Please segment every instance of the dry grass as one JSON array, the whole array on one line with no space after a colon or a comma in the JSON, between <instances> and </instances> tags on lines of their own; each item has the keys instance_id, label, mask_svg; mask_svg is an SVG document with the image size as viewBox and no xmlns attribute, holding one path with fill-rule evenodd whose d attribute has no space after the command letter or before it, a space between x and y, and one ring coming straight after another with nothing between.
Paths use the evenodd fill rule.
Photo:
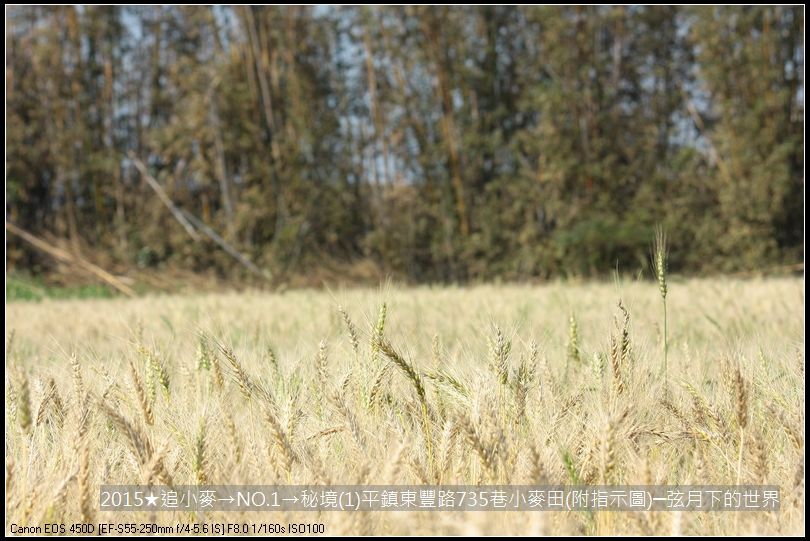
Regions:
<instances>
[{"instance_id":1,"label":"dry grass","mask_svg":"<svg viewBox=\"0 0 810 541\"><path fill-rule=\"evenodd\" d=\"M54 521L186 522L195 518L173 513L113 515L96 511L94 501L100 483L224 484L229 483L518 483L770 483L783 487L783 509L778 513L650 514L504 513L468 514L447 513L307 514L210 513L206 521L283 522L296 519L326 523L327 533L642 534L800 534L804 532L804 285L800 279L677 281L667 283L668 330L663 331L660 284L551 284L541 287L497 286L239 294L90 301L47 301L6 305L6 526ZM667 354L667 385L660 369Z\"/></svg>"}]
</instances>

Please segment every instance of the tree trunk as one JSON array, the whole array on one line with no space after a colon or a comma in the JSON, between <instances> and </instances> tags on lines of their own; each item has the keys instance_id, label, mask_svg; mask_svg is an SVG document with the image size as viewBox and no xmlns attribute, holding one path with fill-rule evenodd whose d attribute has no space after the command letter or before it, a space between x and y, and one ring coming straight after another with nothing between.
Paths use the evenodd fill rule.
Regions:
<instances>
[{"instance_id":1,"label":"tree trunk","mask_svg":"<svg viewBox=\"0 0 810 541\"><path fill-rule=\"evenodd\" d=\"M470 232L470 228L466 205L464 184L459 154L459 147L453 115L453 107L448 74L442 56L438 25L439 21L435 19L435 14L431 13L422 18L423 26L427 39L435 71L437 89L441 99L442 113L440 125L447 153L459 227L462 237L467 237Z\"/></svg>"}]
</instances>

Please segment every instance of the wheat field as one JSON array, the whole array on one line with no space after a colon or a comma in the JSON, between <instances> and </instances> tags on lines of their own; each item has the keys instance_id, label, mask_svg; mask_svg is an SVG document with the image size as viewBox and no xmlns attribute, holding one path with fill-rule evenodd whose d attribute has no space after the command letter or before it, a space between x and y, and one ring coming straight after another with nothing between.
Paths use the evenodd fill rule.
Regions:
<instances>
[{"instance_id":1,"label":"wheat field","mask_svg":"<svg viewBox=\"0 0 810 541\"><path fill-rule=\"evenodd\" d=\"M235 293L6 304L6 532L12 524L131 522L169 524L199 520L255 523L304 521L324 523L327 534L752 534L804 534L804 281L798 278L669 280L664 325L659 284L647 281L432 287ZM254 484L773 484L781 486L781 511L744 513L407 512L399 513L211 513L202 518L186 513L115 513L98 511L98 488L101 483Z\"/></svg>"}]
</instances>

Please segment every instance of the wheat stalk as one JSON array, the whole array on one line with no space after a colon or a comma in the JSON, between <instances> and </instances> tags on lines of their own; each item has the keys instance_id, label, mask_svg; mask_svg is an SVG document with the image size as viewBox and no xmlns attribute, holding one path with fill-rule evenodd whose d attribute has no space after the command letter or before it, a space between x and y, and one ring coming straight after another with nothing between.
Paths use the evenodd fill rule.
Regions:
<instances>
[{"instance_id":1,"label":"wheat stalk","mask_svg":"<svg viewBox=\"0 0 810 541\"><path fill-rule=\"evenodd\" d=\"M358 333L356 328L349 315L343 306L338 306L338 310L344 322L348 333L351 346L355 356L357 359L359 356L359 342Z\"/></svg>"},{"instance_id":2,"label":"wheat stalk","mask_svg":"<svg viewBox=\"0 0 810 541\"><path fill-rule=\"evenodd\" d=\"M376 362L377 360L379 349L379 345L384 339L384 333L387 314L387 303L382 303L380 307L376 324L372 330L371 339L371 357L372 363Z\"/></svg>"},{"instance_id":3,"label":"wheat stalk","mask_svg":"<svg viewBox=\"0 0 810 541\"><path fill-rule=\"evenodd\" d=\"M376 342L376 347L394 363L403 373L411 383L418 396L421 403L427 408L427 398L423 382L421 376L413 366L393 349L390 343L383 338Z\"/></svg>"},{"instance_id":4,"label":"wheat stalk","mask_svg":"<svg viewBox=\"0 0 810 541\"><path fill-rule=\"evenodd\" d=\"M745 429L748 423L749 412L748 411L748 391L746 383L742 375L739 365L737 365L734 377L734 381L736 413L736 417L740 435L737 474L737 484L740 483L742 472L743 454L745 442Z\"/></svg>"},{"instance_id":5,"label":"wheat stalk","mask_svg":"<svg viewBox=\"0 0 810 541\"><path fill-rule=\"evenodd\" d=\"M135 392L144 420L147 425L154 425L154 416L152 406L149 401L147 394L140 376L134 362L130 360L129 364Z\"/></svg>"},{"instance_id":6,"label":"wheat stalk","mask_svg":"<svg viewBox=\"0 0 810 541\"><path fill-rule=\"evenodd\" d=\"M198 370L210 370L211 366L211 352L207 337L202 331L198 335L197 364Z\"/></svg>"},{"instance_id":7,"label":"wheat stalk","mask_svg":"<svg viewBox=\"0 0 810 541\"><path fill-rule=\"evenodd\" d=\"M89 445L85 442L81 448L78 479L79 501L80 516L83 523L92 523L94 519L94 511L92 503L93 497L90 485L90 460Z\"/></svg>"},{"instance_id":8,"label":"wheat stalk","mask_svg":"<svg viewBox=\"0 0 810 541\"><path fill-rule=\"evenodd\" d=\"M465 432L469 444L476 453L485 469L489 473L493 479L497 477L497 467L494 452L490 446L485 443L482 437L470 419L464 415L459 418L459 425Z\"/></svg>"},{"instance_id":9,"label":"wheat stalk","mask_svg":"<svg viewBox=\"0 0 810 541\"><path fill-rule=\"evenodd\" d=\"M579 340L578 327L577 321L573 313L569 318L568 341L567 350L565 378L567 382L568 377L569 365L572 363L579 364L581 360Z\"/></svg>"},{"instance_id":10,"label":"wheat stalk","mask_svg":"<svg viewBox=\"0 0 810 541\"><path fill-rule=\"evenodd\" d=\"M529 480L530 484L542 485L546 483L547 479L546 471L541 454L537 447L536 443L532 443L529 447L531 468L529 474Z\"/></svg>"},{"instance_id":11,"label":"wheat stalk","mask_svg":"<svg viewBox=\"0 0 810 541\"><path fill-rule=\"evenodd\" d=\"M328 361L327 348L327 344L325 340L320 340L316 357L316 367L319 383L319 387L323 392L327 389L329 382L329 378L327 362Z\"/></svg>"},{"instance_id":12,"label":"wheat stalk","mask_svg":"<svg viewBox=\"0 0 810 541\"><path fill-rule=\"evenodd\" d=\"M422 428L428 454L428 460L429 464L433 465L433 450L432 437L430 429L429 412L430 411L425 389L422 378L415 368L406 360L394 350L390 343L383 338L380 338L377 343L377 348L395 364L406 376L411 383L419 399L421 405L422 421Z\"/></svg>"},{"instance_id":13,"label":"wheat stalk","mask_svg":"<svg viewBox=\"0 0 810 541\"><path fill-rule=\"evenodd\" d=\"M495 338L490 341L490 348L491 352L490 365L492 369L497 376L499 383L506 386L508 383L508 359L511 349L511 342L507 341L501 329L495 326Z\"/></svg>"},{"instance_id":14,"label":"wheat stalk","mask_svg":"<svg viewBox=\"0 0 810 541\"><path fill-rule=\"evenodd\" d=\"M148 437L137 428L125 417L109 404L102 402L99 406L102 411L106 414L118 431L125 435L130 448L141 466L146 465L149 461L153 453L153 449Z\"/></svg>"},{"instance_id":15,"label":"wheat stalk","mask_svg":"<svg viewBox=\"0 0 810 541\"><path fill-rule=\"evenodd\" d=\"M276 446L281 449L284 460L284 466L289 480L291 475L293 464L299 460L297 454L293 449L286 432L284 430L272 406L265 404L264 411L265 417L272 430Z\"/></svg>"},{"instance_id":16,"label":"wheat stalk","mask_svg":"<svg viewBox=\"0 0 810 541\"><path fill-rule=\"evenodd\" d=\"M273 372L274 376L278 378L280 375L280 371L277 356L272 346L267 346L267 358Z\"/></svg>"},{"instance_id":17,"label":"wheat stalk","mask_svg":"<svg viewBox=\"0 0 810 541\"><path fill-rule=\"evenodd\" d=\"M796 426L787 416L784 411L778 409L772 405L768 408L771 413L780 423L784 429L787 435L789 440L797 451L801 453L803 450L803 436L799 427Z\"/></svg>"},{"instance_id":18,"label":"wheat stalk","mask_svg":"<svg viewBox=\"0 0 810 541\"><path fill-rule=\"evenodd\" d=\"M379 401L385 379L392 365L391 363L386 363L378 370L377 375L374 379L368 395L368 407L373 408Z\"/></svg>"},{"instance_id":19,"label":"wheat stalk","mask_svg":"<svg viewBox=\"0 0 810 541\"><path fill-rule=\"evenodd\" d=\"M157 389L156 384L159 384L162 388L165 396L168 397L170 389L170 376L162 360L159 359L155 351L139 343L139 351L145 359L148 377L147 378L147 384L150 400L153 404L156 398Z\"/></svg>"},{"instance_id":20,"label":"wheat stalk","mask_svg":"<svg viewBox=\"0 0 810 541\"><path fill-rule=\"evenodd\" d=\"M665 385L667 384L668 356L667 313L667 307L666 300L668 291L667 284L668 262L668 249L666 232L661 225L656 227L653 248L653 258L655 274L657 279L662 302L663 312L663 372Z\"/></svg>"},{"instance_id":21,"label":"wheat stalk","mask_svg":"<svg viewBox=\"0 0 810 541\"><path fill-rule=\"evenodd\" d=\"M31 397L30 389L27 374L20 368L16 368L17 389L16 394L16 416L19 426L25 434L30 434L32 427L32 420Z\"/></svg>"},{"instance_id":22,"label":"wheat stalk","mask_svg":"<svg viewBox=\"0 0 810 541\"><path fill-rule=\"evenodd\" d=\"M51 377L45 387L44 394L39 406L36 418L36 425L39 426L44 422L49 411L52 412L49 418L61 426L64 415L64 406L56 386L54 379Z\"/></svg>"},{"instance_id":23,"label":"wheat stalk","mask_svg":"<svg viewBox=\"0 0 810 541\"><path fill-rule=\"evenodd\" d=\"M317 338L334 332L307 324L308 337L286 334L279 342L281 358L288 360L283 374L263 332L292 333L299 321L259 322L246 328L237 320L225 336L243 337L251 349L237 356L214 335L194 329L162 354L174 380L161 410L150 397L149 379L158 395L163 385L139 338L120 351L89 343L90 358L36 370L40 357L25 358L33 341L23 335L7 374L7 420L15 429L7 434L6 515L17 524L96 519L97 482L173 485L170 471L204 487L220 478L237 484L256 480L308 484L387 482L406 484L532 483L612 484L624 482L632 474L650 483L769 483L785 487L779 530L788 533L803 513L803 396L792 350L782 356L744 340L735 354L715 350L707 328L690 326L683 331L694 351L678 348L670 362L688 358L689 369L669 394L661 392L659 343L647 348L644 334L655 325L633 311L632 328L628 302L647 287L642 284L614 308L606 344L593 355L582 340L582 322L592 320L592 312L577 312L577 333L562 325L554 309L516 325L525 329L557 329L545 338L542 358L536 341L512 351L516 340L496 327L483 342L458 329L475 327L464 320L434 329L433 313L408 320L397 331L404 345L396 347L381 334L395 323L382 308L371 341L377 362L365 350L344 355ZM612 516L563 514L546 522L563 533L654 534L671 528L663 513L634 518L618 513ZM741 513L738 526L732 517L682 522L684 533L743 533L752 523ZM497 291L505 298L489 317L509 317L515 293L506 288ZM383 513L367 526L372 533L400 531ZM345 326L349 343L353 334L342 312L317 321ZM471 295L464 308L481 320L479 299ZM762 331L780 327L785 320L761 316ZM594 364L577 371L572 355L574 342L582 361ZM28 402L29 431L19 430L24 402ZM125 359L126 368L101 363L106 358ZM704 320L679 313L687 324ZM526 532L521 522L505 532ZM572 367L563 384L563 362ZM73 387L60 387L73 373ZM607 310L614 295L605 292ZM356 534L356 522L346 524Z\"/></svg>"},{"instance_id":24,"label":"wheat stalk","mask_svg":"<svg viewBox=\"0 0 810 541\"><path fill-rule=\"evenodd\" d=\"M769 457L768 446L762 431L759 431L753 439L754 445L754 450L753 454L755 463L754 465L754 469L756 476L756 480L758 483L765 484L767 479L769 467Z\"/></svg>"},{"instance_id":25,"label":"wheat stalk","mask_svg":"<svg viewBox=\"0 0 810 541\"><path fill-rule=\"evenodd\" d=\"M435 474L435 483L442 484L445 478L445 473L451 470L452 454L458 432L458 428L453 421L447 420L444 425L440 442L438 453L439 458Z\"/></svg>"},{"instance_id":26,"label":"wheat stalk","mask_svg":"<svg viewBox=\"0 0 810 541\"><path fill-rule=\"evenodd\" d=\"M81 366L75 354L71 354L69 360L71 367L71 371L73 386L73 392L74 390L73 399L76 406L77 406L82 402L84 395L84 386Z\"/></svg>"},{"instance_id":27,"label":"wheat stalk","mask_svg":"<svg viewBox=\"0 0 810 541\"><path fill-rule=\"evenodd\" d=\"M610 360L613 377L614 387L618 395L622 395L625 390L624 378L622 372L620 344L615 336L611 335L610 340Z\"/></svg>"},{"instance_id":28,"label":"wheat stalk","mask_svg":"<svg viewBox=\"0 0 810 541\"><path fill-rule=\"evenodd\" d=\"M206 485L208 482L208 459L206 451L206 424L204 419L201 419L199 426L194 442L193 469L197 485Z\"/></svg>"},{"instance_id":29,"label":"wheat stalk","mask_svg":"<svg viewBox=\"0 0 810 541\"><path fill-rule=\"evenodd\" d=\"M220 350L228 362L232 371L232 375L234 380L237 384L243 396L248 400L252 398L255 387L253 383L231 349L221 344L220 345Z\"/></svg>"},{"instance_id":30,"label":"wheat stalk","mask_svg":"<svg viewBox=\"0 0 810 541\"><path fill-rule=\"evenodd\" d=\"M630 315L628 311L621 300L618 301L618 306L623 315L623 320L621 329L620 354L620 360L622 367L627 368L629 364L631 349L631 345L629 335Z\"/></svg>"},{"instance_id":31,"label":"wheat stalk","mask_svg":"<svg viewBox=\"0 0 810 541\"><path fill-rule=\"evenodd\" d=\"M343 391L338 391L333 394L332 399L338 410L345 420L347 426L355 442L361 451L365 450L366 446L365 439L359 425L357 418L347 404L345 399L345 395Z\"/></svg>"}]
</instances>

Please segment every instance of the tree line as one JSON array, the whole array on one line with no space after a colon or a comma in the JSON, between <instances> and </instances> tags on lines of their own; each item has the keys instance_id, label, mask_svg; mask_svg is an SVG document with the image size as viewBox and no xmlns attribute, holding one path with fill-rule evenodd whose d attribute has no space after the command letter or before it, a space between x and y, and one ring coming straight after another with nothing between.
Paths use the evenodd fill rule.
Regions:
<instances>
[{"instance_id":1,"label":"tree line","mask_svg":"<svg viewBox=\"0 0 810 541\"><path fill-rule=\"evenodd\" d=\"M139 160L177 210L197 220L256 264L278 276L309 273L326 265L350 270L368 263L383 272L415 282L595 275L648 268L653 227L661 223L669 233L671 270L696 273L754 269L803 261L804 7L579 6L575 7L435 7L21 6L6 9L6 219L16 226L122 268L213 270L223 277L240 278L250 273L207 239L193 241L136 167ZM11 266L47 272L52 262L30 246L9 235L7 257Z\"/></svg>"}]
</instances>

